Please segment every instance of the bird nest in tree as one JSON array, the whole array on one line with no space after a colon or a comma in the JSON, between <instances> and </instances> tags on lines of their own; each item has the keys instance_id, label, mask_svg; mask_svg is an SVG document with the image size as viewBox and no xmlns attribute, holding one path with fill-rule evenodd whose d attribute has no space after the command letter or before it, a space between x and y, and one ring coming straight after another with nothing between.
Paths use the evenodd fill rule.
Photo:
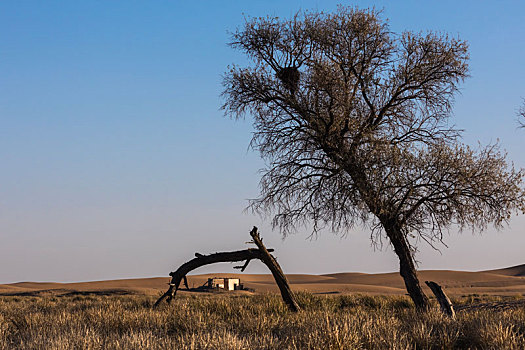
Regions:
<instances>
[{"instance_id":1,"label":"bird nest in tree","mask_svg":"<svg viewBox=\"0 0 525 350\"><path fill-rule=\"evenodd\" d=\"M293 66L289 67L286 67L282 68L278 71L277 72L277 76L286 88L289 89L292 93L296 91L298 87L300 77L300 73L297 67Z\"/></svg>"}]
</instances>

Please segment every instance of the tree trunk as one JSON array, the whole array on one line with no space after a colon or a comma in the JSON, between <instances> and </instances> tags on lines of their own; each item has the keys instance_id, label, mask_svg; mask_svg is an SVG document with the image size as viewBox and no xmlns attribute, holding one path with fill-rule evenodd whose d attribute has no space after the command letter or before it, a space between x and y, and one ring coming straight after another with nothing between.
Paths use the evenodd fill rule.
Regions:
<instances>
[{"instance_id":1,"label":"tree trunk","mask_svg":"<svg viewBox=\"0 0 525 350\"><path fill-rule=\"evenodd\" d=\"M429 310L430 306L429 300L423 291L418 280L413 256L406 238L401 231L394 225L384 225L386 233L390 240L399 259L400 265L400 274L404 280L405 285L408 293L415 305L417 310L421 311L425 311Z\"/></svg>"},{"instance_id":2,"label":"tree trunk","mask_svg":"<svg viewBox=\"0 0 525 350\"><path fill-rule=\"evenodd\" d=\"M424 293L421 287L418 279L413 256L405 236L402 232L398 223L395 219L383 214L385 209L389 209L376 200L380 197L368 180L364 171L364 167L360 166L359 157L356 156L356 147L354 144L349 151L348 158L344 164L345 171L349 174L357 186L362 197L369 209L380 221L400 261L400 274L403 278L408 293L418 310L424 311L429 310L430 306L429 299ZM328 149L324 150L334 162L338 163L337 157Z\"/></svg>"}]
</instances>

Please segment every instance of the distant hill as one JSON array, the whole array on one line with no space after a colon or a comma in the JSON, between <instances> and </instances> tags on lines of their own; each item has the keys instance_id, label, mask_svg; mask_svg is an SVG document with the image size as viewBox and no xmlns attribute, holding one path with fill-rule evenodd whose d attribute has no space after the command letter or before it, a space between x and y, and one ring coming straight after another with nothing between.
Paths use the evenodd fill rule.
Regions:
<instances>
[{"instance_id":1,"label":"distant hill","mask_svg":"<svg viewBox=\"0 0 525 350\"><path fill-rule=\"evenodd\" d=\"M508 276L523 277L525 276L525 264L515 266L506 268L492 270L484 271L482 272L485 272L504 275Z\"/></svg>"},{"instance_id":2,"label":"distant hill","mask_svg":"<svg viewBox=\"0 0 525 350\"><path fill-rule=\"evenodd\" d=\"M419 271L419 276L423 289L427 288L423 281L429 280L437 282L444 287L449 295L481 294L498 295L525 295L525 264L507 268L475 272L443 270L427 270ZM158 295L168 288L169 277L157 277L153 278L128 279L70 283L36 282L24 282L0 285L0 295L36 295L93 294L137 294ZM304 290L319 294L348 294L353 293L402 295L406 294L404 283L398 273L381 273L377 274L357 273L336 273L320 275L296 274L287 275L292 289L297 291ZM218 276L240 278L242 283L249 288L253 288L257 292L279 292L271 274L214 273L216 274L188 275L188 282L190 287L198 287L205 283L208 278ZM182 288L181 293L186 293Z\"/></svg>"}]
</instances>

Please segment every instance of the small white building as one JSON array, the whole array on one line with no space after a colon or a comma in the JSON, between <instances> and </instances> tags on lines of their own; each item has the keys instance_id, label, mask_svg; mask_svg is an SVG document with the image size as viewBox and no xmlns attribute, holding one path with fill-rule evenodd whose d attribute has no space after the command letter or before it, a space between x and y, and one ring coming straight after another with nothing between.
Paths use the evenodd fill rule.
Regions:
<instances>
[{"instance_id":1,"label":"small white building","mask_svg":"<svg viewBox=\"0 0 525 350\"><path fill-rule=\"evenodd\" d=\"M215 277L213 278L209 278L207 283L207 287L210 288L215 288L222 289L230 291L240 289L240 279L236 278L219 278Z\"/></svg>"}]
</instances>

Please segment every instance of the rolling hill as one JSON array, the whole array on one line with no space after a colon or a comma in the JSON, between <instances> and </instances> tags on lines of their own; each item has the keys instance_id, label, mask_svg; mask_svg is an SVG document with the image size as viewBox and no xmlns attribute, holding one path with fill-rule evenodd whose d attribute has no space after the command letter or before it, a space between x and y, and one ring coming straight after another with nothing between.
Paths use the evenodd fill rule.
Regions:
<instances>
[{"instance_id":1,"label":"rolling hill","mask_svg":"<svg viewBox=\"0 0 525 350\"><path fill-rule=\"evenodd\" d=\"M419 277L422 284L427 280L435 281L444 287L449 295L479 294L500 295L525 295L525 264L506 268L475 272L444 270L424 270L419 272ZM337 273L320 275L298 274L287 275L291 286L293 290L303 290L321 294L343 294L354 293L377 294L406 294L404 283L398 273L384 273L372 274L351 272L353 273ZM133 293L138 294L157 295L167 289L169 278L165 277L126 279L70 283L38 282L23 282L0 285L0 295L32 295L88 293L105 294ZM218 276L240 278L246 287L252 288L259 292L279 292L272 276L268 274L217 273L212 274L189 275L188 280L190 287L197 287L205 283L208 278Z\"/></svg>"}]
</instances>

